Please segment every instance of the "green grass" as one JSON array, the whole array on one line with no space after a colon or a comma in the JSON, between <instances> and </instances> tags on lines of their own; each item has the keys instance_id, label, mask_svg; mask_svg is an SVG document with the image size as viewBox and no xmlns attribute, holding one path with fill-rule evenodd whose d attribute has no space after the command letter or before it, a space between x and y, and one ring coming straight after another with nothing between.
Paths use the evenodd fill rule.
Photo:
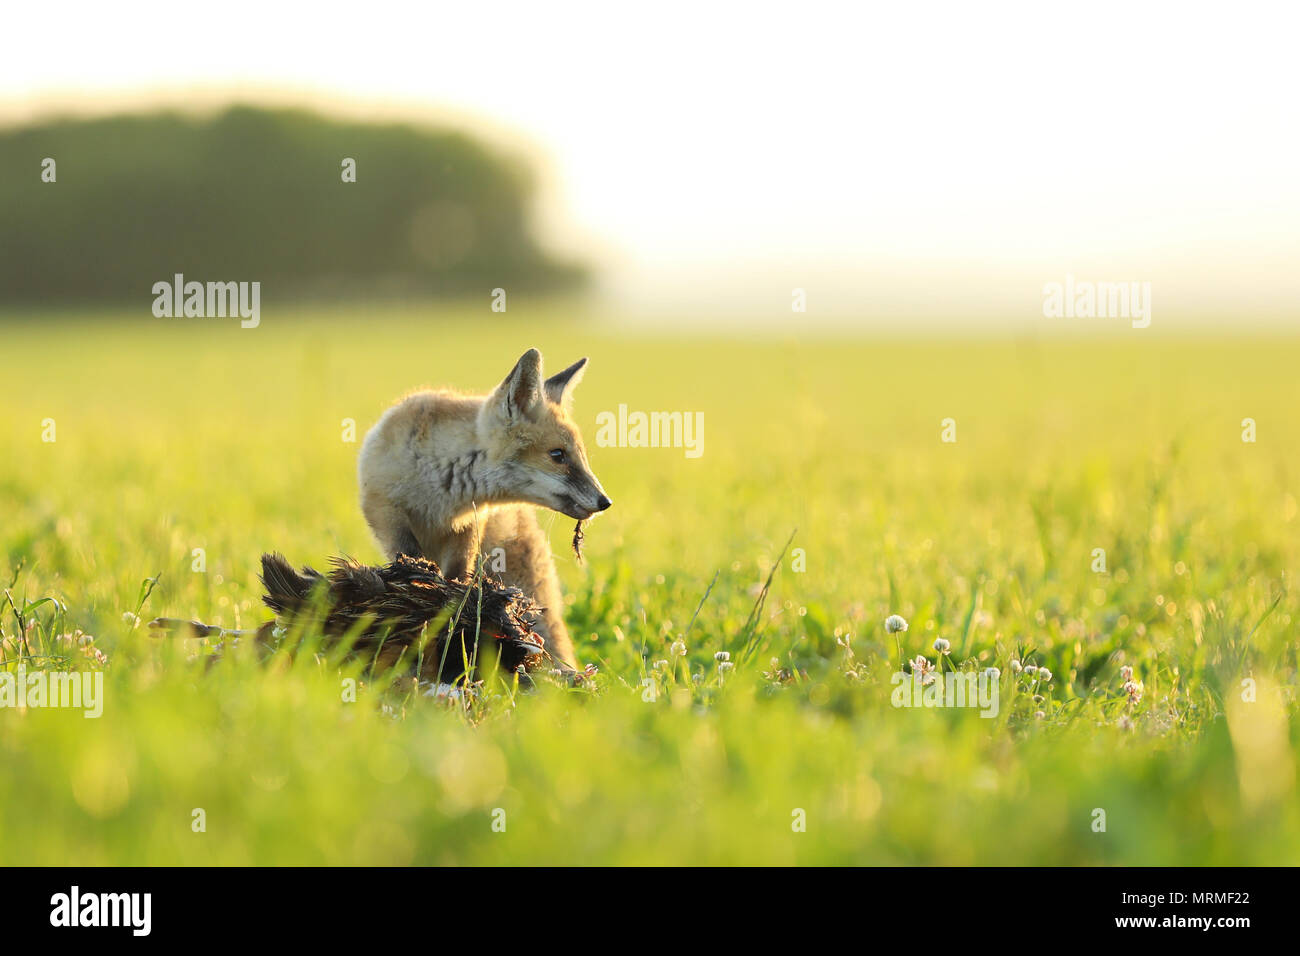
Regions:
<instances>
[{"instance_id":1,"label":"green grass","mask_svg":"<svg viewBox=\"0 0 1300 956\"><path fill-rule=\"evenodd\" d=\"M0 864L470 863L1259 864L1300 860L1295 689L1300 431L1294 383L1300 340L1182 340L1135 333L1075 341L640 338L512 305L512 314L334 311L311 324L265 314L256 331L218 320L48 321L5 327L0 436L0 573L19 609L34 601L27 648L49 667L103 667L107 698L101 719L57 709L0 710ZM335 552L380 560L355 503L355 445L341 441L342 419L355 418L358 439L393 398L422 383L486 390L533 344L555 369L586 353L593 359L575 406L594 468L616 505L588 528L583 567L567 548L572 522L548 514L580 659L601 667L594 691L543 684L539 694L514 698L495 682L469 710L420 698L388 715L371 687L346 704L341 680L358 672L303 655L266 666L240 654L207 671L186 643L156 639L122 618L138 606L142 580L161 574L142 611L247 627L264 619L256 573L264 549L319 566ZM934 640L949 640L955 667L1003 671L999 714L891 706L898 649L882 623L893 612L910 621L901 650L935 660ZM689 460L680 450L595 448L595 415L617 407L704 412L704 457ZM1029 652L1055 674L1038 703L1008 662ZM5 669L24 651L8 601L3 614ZM670 674L654 670L683 631L688 654ZM59 636L90 633L107 664ZM1122 692L1125 664L1144 684L1135 705ZM800 573L782 548L791 532L807 566ZM713 655L726 649L736 666L722 681ZM940 442L942 419L956 419L957 443ZM1240 440L1245 417L1258 421L1258 442ZM775 562L770 595L746 627ZM191 571L193 548L205 549L206 572ZM1106 573L1092 571L1095 548L1106 549ZM194 808L206 811L206 832L191 830ZM1242 701L1242 679L1256 681L1255 702ZM56 442L41 441L45 418L55 419Z\"/></svg>"}]
</instances>

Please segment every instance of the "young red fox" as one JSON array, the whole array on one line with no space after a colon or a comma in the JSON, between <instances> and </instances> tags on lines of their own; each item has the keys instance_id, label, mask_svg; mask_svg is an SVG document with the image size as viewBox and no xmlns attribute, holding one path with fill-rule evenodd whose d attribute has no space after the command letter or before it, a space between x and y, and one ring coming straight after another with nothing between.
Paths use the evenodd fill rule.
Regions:
<instances>
[{"instance_id":1,"label":"young red fox","mask_svg":"<svg viewBox=\"0 0 1300 956\"><path fill-rule=\"evenodd\" d=\"M548 540L539 527L532 505L542 506L582 521L612 505L589 466L583 441L567 410L588 359L584 358L548 379L543 379L541 353L532 348L524 354L504 381L488 396L467 396L444 390L414 392L389 409L364 438L358 461L362 511L389 559L403 553L435 560L448 580L471 574L481 551L489 559L497 547L504 551L503 582L520 588L544 607L544 620L538 630L553 658L576 668L572 644L563 621L561 595Z\"/></svg>"}]
</instances>

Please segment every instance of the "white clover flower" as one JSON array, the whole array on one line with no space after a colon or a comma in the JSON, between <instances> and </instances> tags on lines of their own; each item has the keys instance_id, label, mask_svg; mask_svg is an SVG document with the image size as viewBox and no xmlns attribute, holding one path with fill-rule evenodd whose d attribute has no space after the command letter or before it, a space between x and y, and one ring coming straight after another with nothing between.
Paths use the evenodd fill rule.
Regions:
<instances>
[{"instance_id":1,"label":"white clover flower","mask_svg":"<svg viewBox=\"0 0 1300 956\"><path fill-rule=\"evenodd\" d=\"M662 660L656 660L653 665L653 669L658 670L667 670L669 666L669 661L660 659Z\"/></svg>"},{"instance_id":2,"label":"white clover flower","mask_svg":"<svg viewBox=\"0 0 1300 956\"><path fill-rule=\"evenodd\" d=\"M1035 719L1039 720L1043 720L1046 716L1044 711L1040 710L1037 710L1034 715Z\"/></svg>"},{"instance_id":3,"label":"white clover flower","mask_svg":"<svg viewBox=\"0 0 1300 956\"><path fill-rule=\"evenodd\" d=\"M726 651L717 651L714 656L716 661L721 662L728 662L730 659L730 654Z\"/></svg>"},{"instance_id":4,"label":"white clover flower","mask_svg":"<svg viewBox=\"0 0 1300 956\"><path fill-rule=\"evenodd\" d=\"M684 656L687 652L687 648L683 641L679 640L673 643L669 648L670 654L673 658Z\"/></svg>"},{"instance_id":5,"label":"white clover flower","mask_svg":"<svg viewBox=\"0 0 1300 956\"><path fill-rule=\"evenodd\" d=\"M934 682L935 678L934 672L934 666L924 656L918 656L911 661L914 679L919 677L923 685L928 685Z\"/></svg>"},{"instance_id":6,"label":"white clover flower","mask_svg":"<svg viewBox=\"0 0 1300 956\"><path fill-rule=\"evenodd\" d=\"M1050 682L1052 679L1052 673L1047 667L1040 667L1038 670L1038 678L1045 682Z\"/></svg>"},{"instance_id":7,"label":"white clover flower","mask_svg":"<svg viewBox=\"0 0 1300 956\"><path fill-rule=\"evenodd\" d=\"M900 615L895 614L889 616L885 621L885 628L888 633L905 632L908 630L908 622Z\"/></svg>"},{"instance_id":8,"label":"white clover flower","mask_svg":"<svg viewBox=\"0 0 1300 956\"><path fill-rule=\"evenodd\" d=\"M1127 665L1120 668L1120 675L1121 679L1126 682L1131 681L1133 676L1133 668Z\"/></svg>"},{"instance_id":9,"label":"white clover flower","mask_svg":"<svg viewBox=\"0 0 1300 956\"><path fill-rule=\"evenodd\" d=\"M139 618L132 612L127 612L123 613L122 618L123 621L132 627L135 627L139 622Z\"/></svg>"},{"instance_id":10,"label":"white clover flower","mask_svg":"<svg viewBox=\"0 0 1300 956\"><path fill-rule=\"evenodd\" d=\"M1031 678L1035 677L1038 671L1038 666L1030 664L1023 667L1023 672Z\"/></svg>"},{"instance_id":11,"label":"white clover flower","mask_svg":"<svg viewBox=\"0 0 1300 956\"><path fill-rule=\"evenodd\" d=\"M1021 672L1022 668L1021 662L1017 659L1012 659L1010 663L1010 668L1013 674L1017 674Z\"/></svg>"},{"instance_id":12,"label":"white clover flower","mask_svg":"<svg viewBox=\"0 0 1300 956\"><path fill-rule=\"evenodd\" d=\"M938 652L942 654L948 654L950 647L950 643L947 639L939 638L933 642L933 648Z\"/></svg>"},{"instance_id":13,"label":"white clover flower","mask_svg":"<svg viewBox=\"0 0 1300 956\"><path fill-rule=\"evenodd\" d=\"M723 661L718 663L718 669L720 673L725 673L734 668L734 664L729 661Z\"/></svg>"}]
</instances>

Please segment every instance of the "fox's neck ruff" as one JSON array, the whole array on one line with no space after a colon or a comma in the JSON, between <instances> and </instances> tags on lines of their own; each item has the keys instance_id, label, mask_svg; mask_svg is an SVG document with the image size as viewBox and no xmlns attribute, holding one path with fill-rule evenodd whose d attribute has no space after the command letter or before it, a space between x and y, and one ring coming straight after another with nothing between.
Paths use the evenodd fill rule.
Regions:
<instances>
[{"instance_id":1,"label":"fox's neck ruff","mask_svg":"<svg viewBox=\"0 0 1300 956\"><path fill-rule=\"evenodd\" d=\"M432 469L439 500L432 502L432 509L451 517L454 524L463 526L474 522L476 511L481 520L487 507L507 501L510 497L505 475L491 465L484 450L480 448L471 450L455 457L434 460Z\"/></svg>"},{"instance_id":2,"label":"fox's neck ruff","mask_svg":"<svg viewBox=\"0 0 1300 956\"><path fill-rule=\"evenodd\" d=\"M480 449L474 449L458 456L441 460L436 463L436 485L444 493L447 502L458 510L483 496L486 490L485 475L486 454Z\"/></svg>"}]
</instances>

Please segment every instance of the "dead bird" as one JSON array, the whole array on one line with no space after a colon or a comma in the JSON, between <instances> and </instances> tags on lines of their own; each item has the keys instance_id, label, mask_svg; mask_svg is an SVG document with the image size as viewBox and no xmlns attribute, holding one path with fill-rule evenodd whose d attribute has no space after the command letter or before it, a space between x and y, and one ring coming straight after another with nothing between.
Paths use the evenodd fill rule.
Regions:
<instances>
[{"instance_id":1,"label":"dead bird","mask_svg":"<svg viewBox=\"0 0 1300 956\"><path fill-rule=\"evenodd\" d=\"M401 554L387 566L368 566L347 557L335 557L328 575L307 567L297 572L282 555L275 553L262 555L263 601L278 617L250 631L231 631L194 621L160 618L151 622L151 628L172 632L188 632L191 636L227 638L253 637L268 648L295 623L319 629L327 638L339 639L352 634L351 653L373 659L379 668L400 667L423 683L452 684L468 673L479 680L485 663L493 659L505 674L518 674L523 685L532 686L528 671L544 666L549 657L535 629L543 610L522 591L481 575L470 579L447 580L433 561ZM550 666L577 683L588 675L554 661ZM431 624L438 628L436 636L427 633Z\"/></svg>"}]
</instances>

